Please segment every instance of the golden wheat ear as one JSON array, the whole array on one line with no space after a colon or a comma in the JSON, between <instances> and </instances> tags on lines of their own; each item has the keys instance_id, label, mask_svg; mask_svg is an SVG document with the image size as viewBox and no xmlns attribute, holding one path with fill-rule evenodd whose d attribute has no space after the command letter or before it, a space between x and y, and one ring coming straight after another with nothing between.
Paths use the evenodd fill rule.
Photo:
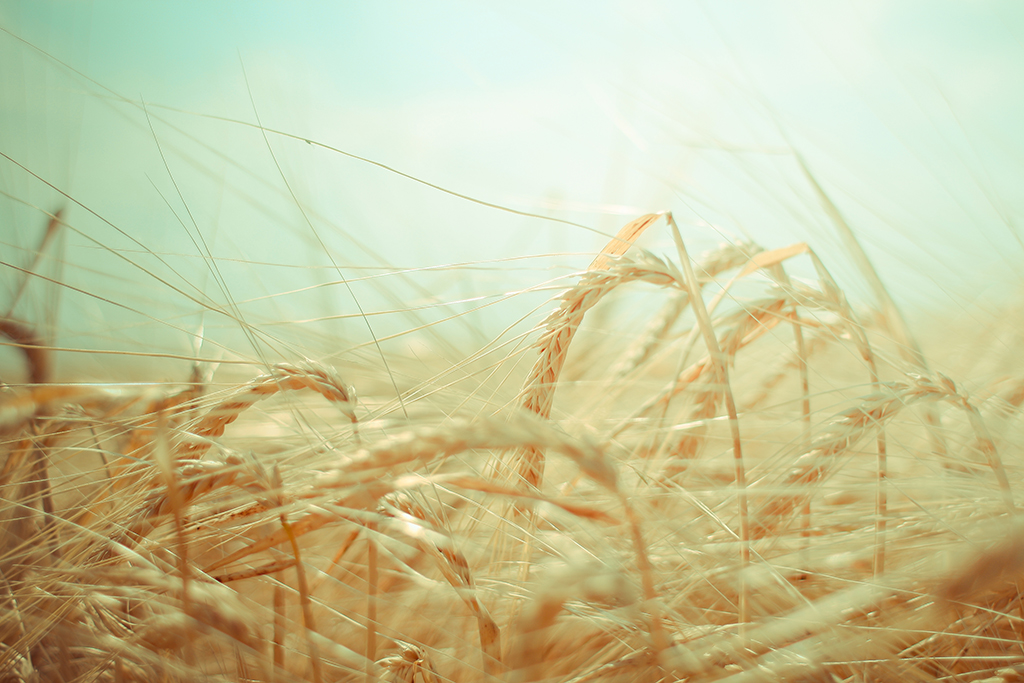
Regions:
<instances>
[{"instance_id":1,"label":"golden wheat ear","mask_svg":"<svg viewBox=\"0 0 1024 683\"><path fill-rule=\"evenodd\" d=\"M587 311L616 286L634 279L659 279L659 273L655 270L646 273L641 267L634 271L624 268L622 273L607 273L615 257L624 254L648 227L658 220L662 214L647 214L625 225L607 244L593 261L579 282L562 296L559 306L547 319L544 331L536 343L539 355L520 393L520 403L523 408L545 418L550 416L560 373L567 357L570 344ZM528 449L513 456L513 461L518 463L516 469L521 480L526 486L539 487L543 477L544 457L540 450Z\"/></svg>"},{"instance_id":2,"label":"golden wheat ear","mask_svg":"<svg viewBox=\"0 0 1024 683\"><path fill-rule=\"evenodd\" d=\"M186 459L198 459L211 445L210 438L222 436L225 429L243 413L259 401L282 391L313 390L338 407L354 426L358 423L355 410L355 393L351 386L346 385L335 371L323 365L307 361L301 365L279 364L272 367L269 373L258 377L233 392L210 409L192 424L184 427L191 437L180 446L180 457Z\"/></svg>"}]
</instances>

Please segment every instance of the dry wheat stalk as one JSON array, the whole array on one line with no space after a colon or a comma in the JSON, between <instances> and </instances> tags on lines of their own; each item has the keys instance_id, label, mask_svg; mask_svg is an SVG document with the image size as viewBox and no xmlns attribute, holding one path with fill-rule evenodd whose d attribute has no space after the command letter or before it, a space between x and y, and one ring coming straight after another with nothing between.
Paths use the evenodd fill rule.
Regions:
<instances>
[{"instance_id":1,"label":"dry wheat stalk","mask_svg":"<svg viewBox=\"0 0 1024 683\"><path fill-rule=\"evenodd\" d=\"M295 558L281 559L283 560L272 561L259 566L212 576L213 579L221 583L228 583L277 573L295 566Z\"/></svg>"},{"instance_id":2,"label":"dry wheat stalk","mask_svg":"<svg viewBox=\"0 0 1024 683\"><path fill-rule=\"evenodd\" d=\"M704 338L716 382L722 386L733 440L733 450L735 465L735 477L740 523L739 537L740 541L741 582L738 615L740 634L744 634L749 617L748 597L744 571L750 562L748 505L746 487L746 471L743 459L739 420L728 373L728 356L723 353L705 304L680 232L670 212L667 217L686 278L685 281L701 333ZM659 657L668 643L656 643L655 647Z\"/></svg>"},{"instance_id":3,"label":"dry wheat stalk","mask_svg":"<svg viewBox=\"0 0 1024 683\"><path fill-rule=\"evenodd\" d=\"M657 395L648 401L633 419L623 424L635 424L634 420L644 418L655 409L666 410L669 401L677 394L687 391L694 395L694 406L685 420L686 424L696 425L678 437L667 447L668 455L676 460L678 466L681 462L695 457L702 442L708 420L717 416L719 404L724 401L726 387L713 376L713 366L709 356L691 366L678 377L675 386ZM765 334L785 318L783 311L790 302L785 298L772 298L753 303L715 322L715 326L721 330L719 344L729 366L734 365L738 351L748 346Z\"/></svg>"},{"instance_id":4,"label":"dry wheat stalk","mask_svg":"<svg viewBox=\"0 0 1024 683\"><path fill-rule=\"evenodd\" d=\"M6 313L0 317L0 335L6 336L10 341L10 345L19 349L24 356L28 371L28 381L32 384L43 384L49 382L51 378L53 365L52 352L41 336L31 325L17 320L12 317L49 243L54 239L63 223L62 219L63 209L59 209L53 214L49 214L48 222L32 261L28 268L20 269L22 274L21 280L8 305Z\"/></svg>"},{"instance_id":5,"label":"dry wheat stalk","mask_svg":"<svg viewBox=\"0 0 1024 683\"><path fill-rule=\"evenodd\" d=\"M29 369L28 379L31 384L42 384L49 381L52 371L52 363L49 348L45 343L28 324L13 319L9 318L0 318L0 334L7 337L10 341L9 345L13 346L22 351Z\"/></svg>"},{"instance_id":6,"label":"dry wheat stalk","mask_svg":"<svg viewBox=\"0 0 1024 683\"><path fill-rule=\"evenodd\" d=\"M306 639L312 671L312 676L314 683L321 683L323 679L320 650L317 640L313 637L317 630L312 611L308 584L297 537L285 514L279 516L281 526L290 544L295 562L300 604L303 619L304 635ZM368 669L368 676L372 674L372 669ZM371 655L369 662L374 661ZM372 655L372 651L368 650L368 654Z\"/></svg>"}]
</instances>

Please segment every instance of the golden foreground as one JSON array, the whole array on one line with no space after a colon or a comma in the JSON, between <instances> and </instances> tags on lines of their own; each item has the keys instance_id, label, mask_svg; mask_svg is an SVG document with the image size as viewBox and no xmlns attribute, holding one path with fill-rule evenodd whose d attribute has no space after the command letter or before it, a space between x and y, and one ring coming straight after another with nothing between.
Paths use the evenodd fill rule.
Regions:
<instances>
[{"instance_id":1,"label":"golden foreground","mask_svg":"<svg viewBox=\"0 0 1024 683\"><path fill-rule=\"evenodd\" d=\"M549 315L517 346L475 354L450 367L396 354L379 377L354 363L284 362L208 377L201 364L188 382L144 386L50 383L49 352L25 324L6 320L3 333L23 354L32 381L0 392L0 680L9 681L623 681L1008 681L1024 679L1024 610L1019 583L1024 567L1024 527L1016 515L1021 479L1022 349L1011 310L1001 328L917 339L884 295L874 311L854 309L811 249L802 244L766 251L752 244L730 244L692 259L670 216L648 215L628 225L550 306ZM650 226L673 233L677 254L661 259L629 246ZM624 290L657 302L644 325L625 324L614 299ZM786 272L797 259L812 266L817 277L798 281Z\"/></svg>"}]
</instances>

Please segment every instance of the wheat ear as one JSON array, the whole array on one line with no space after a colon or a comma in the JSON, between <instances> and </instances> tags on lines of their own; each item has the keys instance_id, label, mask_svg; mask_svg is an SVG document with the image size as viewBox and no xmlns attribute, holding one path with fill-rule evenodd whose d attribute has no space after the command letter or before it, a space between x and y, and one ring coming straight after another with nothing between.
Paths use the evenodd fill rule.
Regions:
<instances>
[{"instance_id":1,"label":"wheat ear","mask_svg":"<svg viewBox=\"0 0 1024 683\"><path fill-rule=\"evenodd\" d=\"M426 509L407 493L393 495L384 499L382 510L389 516L408 521L415 525L411 530L407 524L403 530L413 537L419 548L424 554L433 557L442 574L477 619L479 638L484 670L490 676L500 676L504 670L502 662L500 628L477 598L472 574L468 561L451 536Z\"/></svg>"},{"instance_id":2,"label":"wheat ear","mask_svg":"<svg viewBox=\"0 0 1024 683\"><path fill-rule=\"evenodd\" d=\"M125 537L136 542L147 535L159 522L161 518L177 509L184 509L194 500L212 491L229 486L237 486L249 491L261 494L267 491L267 485L254 476L248 469L242 466L242 460L237 456L229 456L223 463L212 460L189 462L179 468L174 474L176 491L172 493L170 489L152 491L125 527Z\"/></svg>"},{"instance_id":3,"label":"wheat ear","mask_svg":"<svg viewBox=\"0 0 1024 683\"><path fill-rule=\"evenodd\" d=\"M786 295L747 307L735 315L736 321L722 339L723 347L728 351L726 363L742 348L753 342L781 320L778 309L786 300ZM646 401L629 417L621 421L611 434L617 436L630 427L640 423L642 418L650 415L659 407L664 414L673 398L688 389L704 375L714 371L714 363L709 355L705 358L677 372L668 387ZM746 265L712 300L706 310L711 313L739 280L762 268L772 268L787 259L806 251L806 245L799 244L781 249L765 252L755 245L739 245L740 252L745 258ZM701 395L702 410L697 415L704 419L714 415L713 403L718 402L715 393ZM737 264L730 260L718 257L702 265L702 269L715 275L727 266ZM686 359L701 332L698 325L691 333L680 358ZM697 281L702 287L705 282L698 277ZM681 280L678 286L685 286Z\"/></svg>"},{"instance_id":4,"label":"wheat ear","mask_svg":"<svg viewBox=\"0 0 1024 683\"><path fill-rule=\"evenodd\" d=\"M387 671L384 683L414 683L418 674L424 683L440 683L441 679L427 653L421 648L412 644L396 640L396 644L401 649L401 654L389 656L382 659L377 663Z\"/></svg>"},{"instance_id":5,"label":"wheat ear","mask_svg":"<svg viewBox=\"0 0 1024 683\"><path fill-rule=\"evenodd\" d=\"M622 358L614 367L610 373L614 376L623 379L650 359L659 346L663 343L673 325L689 305L688 294L685 288L671 292L668 299L655 317L651 319L635 343L631 345ZM702 287L725 271L740 266L749 261L751 257L761 251L761 247L748 242L724 243L711 252L703 255L695 271Z\"/></svg>"},{"instance_id":6,"label":"wheat ear","mask_svg":"<svg viewBox=\"0 0 1024 683\"><path fill-rule=\"evenodd\" d=\"M676 381L670 390L664 391L646 403L638 416L644 416L656 405L667 411L667 403L675 394L688 390L696 394L695 406L687 416L687 422L697 426L688 430L672 445L672 456L685 459L692 458L696 455L706 427L706 422L717 415L717 408L725 393L725 386L716 375L715 366L709 355L676 377ZM736 356L740 350L751 344L785 319L784 310L789 304L789 299L782 297L757 301L718 321L718 327L722 329L719 345L727 365L734 364Z\"/></svg>"},{"instance_id":7,"label":"wheat ear","mask_svg":"<svg viewBox=\"0 0 1024 683\"><path fill-rule=\"evenodd\" d=\"M110 396L106 391L94 387L50 384L44 384L9 392L0 399L0 436L5 436L16 432L35 418L49 413L67 404L76 404L84 407L109 401Z\"/></svg>"},{"instance_id":8,"label":"wheat ear","mask_svg":"<svg viewBox=\"0 0 1024 683\"><path fill-rule=\"evenodd\" d=\"M661 215L648 213L624 226L595 259L577 285L564 294L558 307L544 323L545 331L535 345L539 350L539 356L525 382L521 395L521 407L544 418L550 417L555 389L572 340L586 312L614 287L632 279L658 278L656 274L641 267L630 272L626 267L612 273L607 272L612 263L612 258L625 253L635 240ZM539 449L529 447L517 456L521 478L528 486L539 487L543 477L544 455Z\"/></svg>"},{"instance_id":9,"label":"wheat ear","mask_svg":"<svg viewBox=\"0 0 1024 683\"><path fill-rule=\"evenodd\" d=\"M354 391L345 385L337 373L323 365L307 362L299 365L281 364L273 366L268 374L255 378L212 408L186 430L198 439L191 439L182 444L179 449L180 457L187 459L198 459L211 445L210 438L221 436L228 425L238 419L241 414L259 400L284 390L312 389L337 405L353 424L357 424Z\"/></svg>"},{"instance_id":10,"label":"wheat ear","mask_svg":"<svg viewBox=\"0 0 1024 683\"><path fill-rule=\"evenodd\" d=\"M963 409L970 421L999 485L1004 504L1011 514L1015 509L1012 492L1002 461L979 413L966 394L957 388L951 380L941 375L933 379L910 373L910 382L883 384L883 390L865 398L860 405L840 414L833 419L830 430L816 439L811 450L797 458L793 466L775 489L793 491L824 480L834 466L836 457L848 451L872 429L880 429L906 407L931 402L945 401ZM762 509L767 521L787 514L804 501L806 494L788 493L773 499Z\"/></svg>"}]
</instances>

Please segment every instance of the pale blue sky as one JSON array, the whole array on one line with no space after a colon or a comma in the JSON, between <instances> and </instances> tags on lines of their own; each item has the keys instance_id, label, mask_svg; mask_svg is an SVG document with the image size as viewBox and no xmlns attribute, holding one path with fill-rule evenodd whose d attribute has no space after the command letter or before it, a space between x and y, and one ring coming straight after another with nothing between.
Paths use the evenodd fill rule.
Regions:
<instances>
[{"instance_id":1,"label":"pale blue sky","mask_svg":"<svg viewBox=\"0 0 1024 683\"><path fill-rule=\"evenodd\" d=\"M340 285L283 293L396 268L414 268L551 253L562 255L355 283L353 291L367 310L378 311L499 295L583 268L610 233L639 212L673 209L697 252L730 235L746 235L770 247L807 240L827 258L854 296L865 293L788 150L794 144L858 231L887 282L902 300L948 308L1019 286L1024 90L1024 10L1015 2L517 2L246 3L0 2L0 125L0 150L101 216L68 202L4 158L0 162L0 208L3 262L24 266L44 221L26 203L50 210L67 204L69 221L83 235L66 234L59 279L115 303L65 290L59 304L46 304L54 287L30 287L17 312L25 318L56 306L66 345L189 353L200 325L212 345L244 346L234 321L204 309L241 301L244 319L283 338L272 346L320 356L329 338L365 342L365 325L357 317L290 327L295 320L358 315L349 292ZM521 211L556 217L584 226L526 218L474 204L300 139L368 158L461 194ZM465 319L483 338L544 299L540 296ZM371 319L382 335L410 327L410 316L380 315ZM672 252L666 231L657 228L643 240L647 249ZM13 296L19 275L4 267L0 299ZM426 321L473 304L425 309ZM255 130L256 111L265 127L298 136L297 140ZM207 248L217 259L217 273L201 256ZM29 44L80 72L73 74Z\"/></svg>"}]
</instances>

